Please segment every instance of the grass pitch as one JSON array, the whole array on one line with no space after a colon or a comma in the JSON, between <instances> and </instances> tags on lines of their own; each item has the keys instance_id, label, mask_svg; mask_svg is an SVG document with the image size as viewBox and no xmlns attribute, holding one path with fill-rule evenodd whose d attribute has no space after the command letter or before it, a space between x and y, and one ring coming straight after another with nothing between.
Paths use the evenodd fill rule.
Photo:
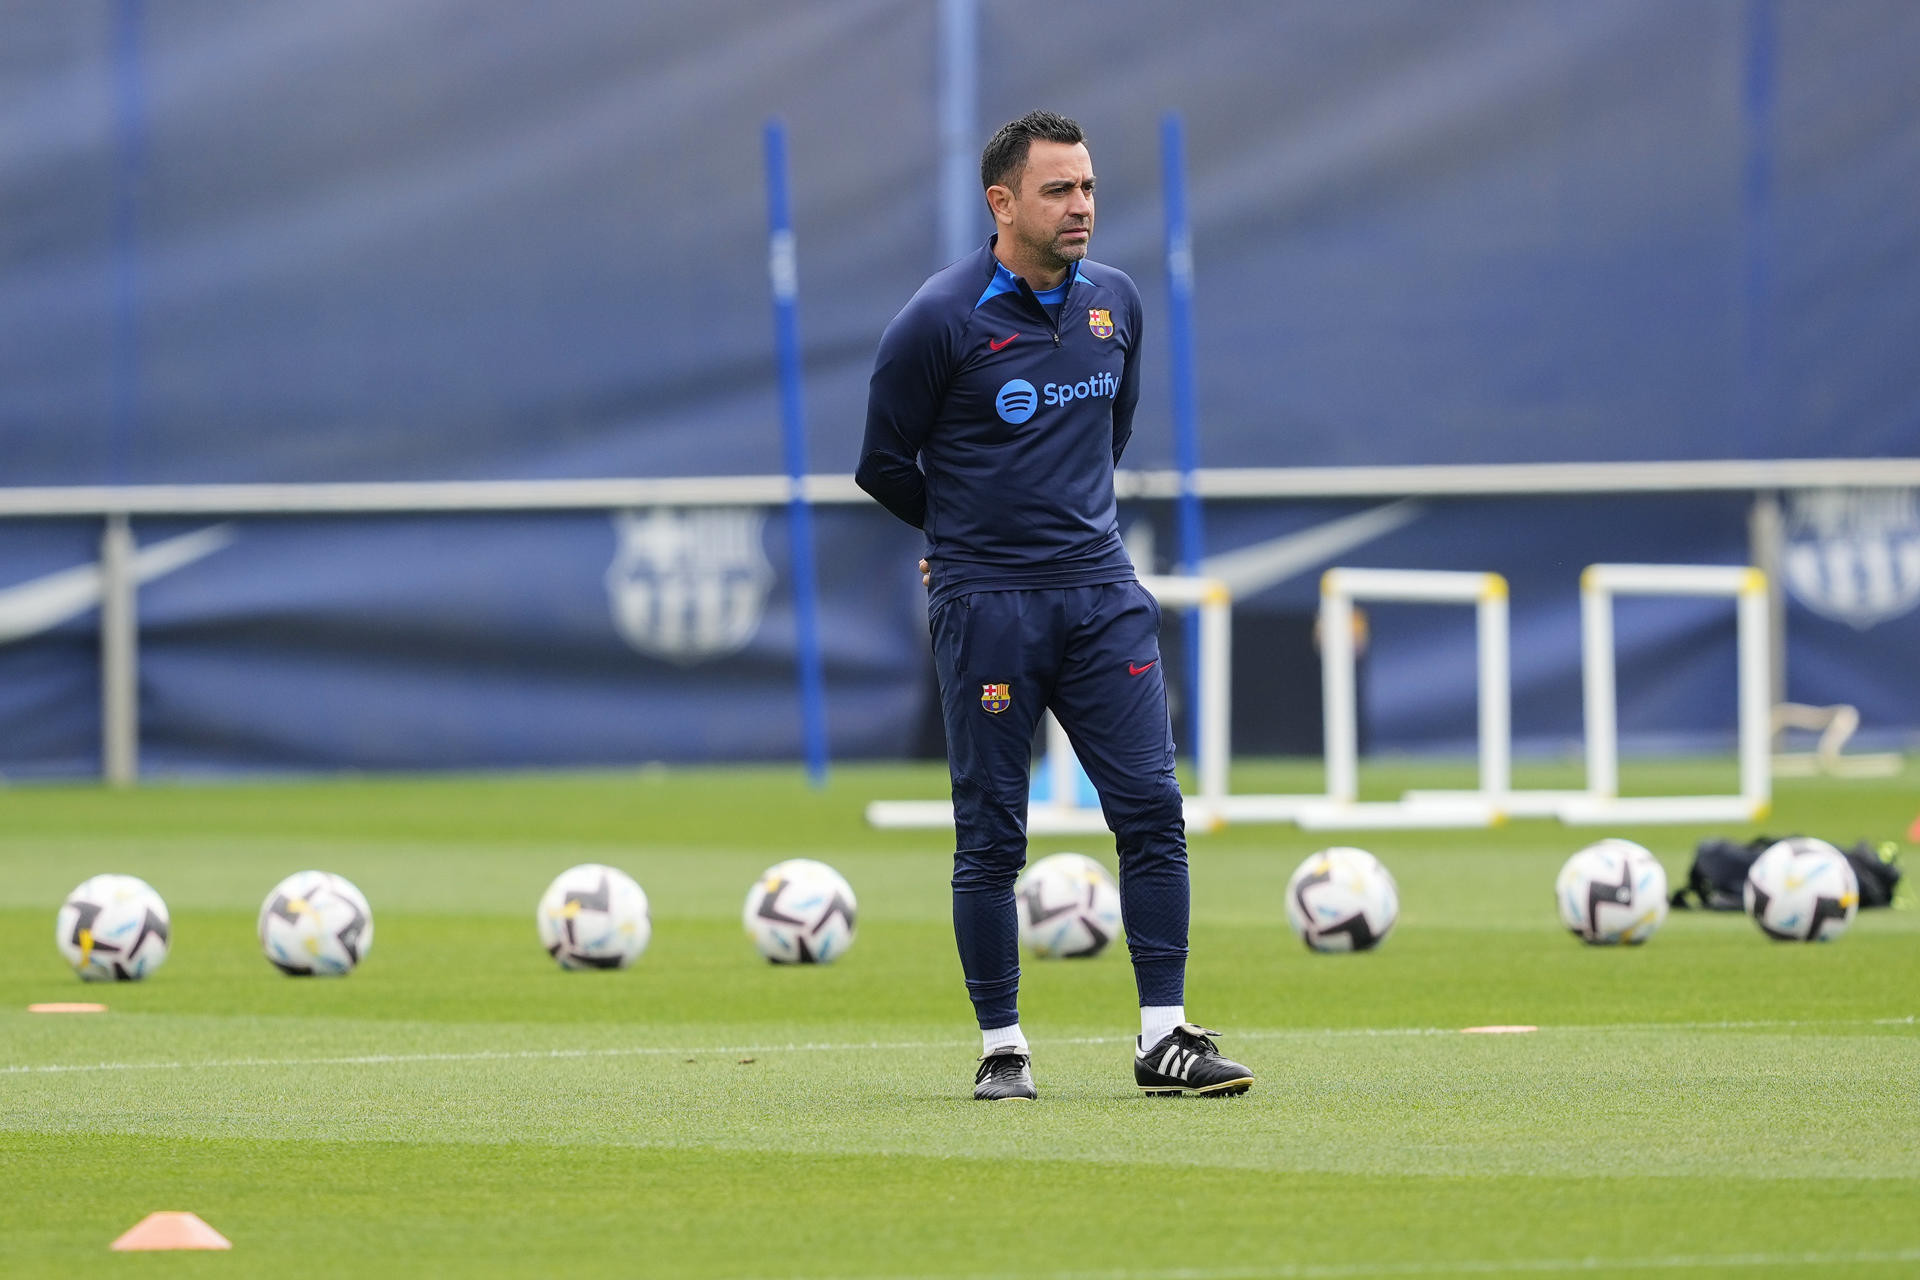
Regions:
<instances>
[{"instance_id":1,"label":"grass pitch","mask_svg":"<svg viewBox=\"0 0 1920 1280\"><path fill-rule=\"evenodd\" d=\"M869 832L859 816L867 798L941 794L941 770L844 768L817 794L789 770L153 787L119 795L84 786L0 790L0 1274L11 1276L336 1274L826 1276L1156 1277L1160 1280L1518 1274L1906 1275L1920 1272L1919 929L1907 910L1869 912L1831 946L1769 944L1742 916L1676 913L1644 949L1585 949L1558 928L1550 886L1564 856L1601 833L1526 821L1495 832L1383 833L1357 838L1389 863L1403 891L1400 927L1376 954L1314 957L1286 932L1281 891L1296 862L1325 839L1274 826L1196 837L1189 1007L1260 1080L1242 1099L1140 1099L1127 1065L1135 1002L1125 955L1027 965L1022 1005L1042 1101L994 1107L969 1100L977 1043L952 947L946 835ZM260 957L252 932L260 897L283 875L312 865L346 874L369 895L378 924L371 958L345 981L283 979ZM170 902L173 954L145 984L83 987L52 948L54 909L73 884L102 870L142 875ZM627 973L562 973L537 946L532 907L554 873L589 859L624 866L650 893L656 929L647 955ZM843 961L817 970L759 963L737 922L748 883L772 861L805 854L837 865L860 895L860 937ZM1783 782L1772 829L1850 840L1897 837L1920 809L1920 775L1890 780ZM235 1242L226 1254L110 1255L107 1243L150 1210L194 1210ZM1627 829L1682 878L1699 829ZM1247 770L1240 788L1312 789L1317 771L1279 765ZM1460 783L1459 770L1372 768L1381 789ZM1700 790L1723 764L1649 770L1645 789ZM112 1006L105 1016L28 1015L29 1002L94 998ZM1036 840L1035 855L1073 846L1112 861L1108 842ZM1537 1023L1531 1035L1460 1035L1490 1023ZM1526 785L1574 785L1543 771Z\"/></svg>"}]
</instances>

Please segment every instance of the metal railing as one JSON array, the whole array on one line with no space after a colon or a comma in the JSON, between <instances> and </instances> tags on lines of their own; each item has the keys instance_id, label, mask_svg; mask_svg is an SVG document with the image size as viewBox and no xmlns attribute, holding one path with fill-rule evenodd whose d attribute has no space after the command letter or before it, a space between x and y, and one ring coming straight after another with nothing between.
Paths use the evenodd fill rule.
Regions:
<instances>
[{"instance_id":1,"label":"metal railing","mask_svg":"<svg viewBox=\"0 0 1920 1280\"><path fill-rule=\"evenodd\" d=\"M792 481L782 474L669 478L354 482L286 484L187 484L0 487L0 518L162 515L295 515L607 509L626 507L784 504L792 495ZM1452 497L1761 491L1815 488L1920 488L1920 458L1867 458L1272 468L1200 468L1193 483L1202 499L1242 499L1372 497ZM1118 471L1115 491L1121 499L1173 499L1183 491L1180 471L1162 469ZM870 500L847 474L806 475L800 496L816 505L862 504Z\"/></svg>"},{"instance_id":2,"label":"metal railing","mask_svg":"<svg viewBox=\"0 0 1920 1280\"><path fill-rule=\"evenodd\" d=\"M795 482L782 474L666 478L14 487L0 489L0 518L98 518L104 521L100 560L103 773L113 783L131 782L138 771L136 546L131 523L135 517L207 515L252 517L592 510L721 505L783 505L794 497ZM1920 458L1867 458L1280 468L1202 468L1193 473L1193 491L1210 500L1311 499L1358 497L1466 498L1508 496L1745 492L1756 495L1751 522L1752 560L1772 585L1771 616L1774 702L1784 696L1784 599L1779 585L1782 531L1779 491L1826 488L1920 488ZM1174 499L1184 491L1181 472L1166 469L1120 471L1115 490L1122 499ZM870 501L847 474L812 474L799 481L799 497L814 505L851 505Z\"/></svg>"}]
</instances>

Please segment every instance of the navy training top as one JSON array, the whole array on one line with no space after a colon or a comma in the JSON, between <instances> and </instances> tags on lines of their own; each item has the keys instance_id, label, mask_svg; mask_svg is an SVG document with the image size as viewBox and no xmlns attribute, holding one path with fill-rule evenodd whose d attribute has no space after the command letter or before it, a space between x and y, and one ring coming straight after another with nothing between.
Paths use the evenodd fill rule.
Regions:
<instances>
[{"instance_id":1,"label":"navy training top","mask_svg":"<svg viewBox=\"0 0 1920 1280\"><path fill-rule=\"evenodd\" d=\"M928 279L883 333L871 379L867 422L856 482L898 517L925 532L932 573L930 604L977 590L1054 588L1128 581L1136 574L1118 533L1112 474L1131 433L1139 379L1140 297L1130 277L1115 268L1083 260L1069 274L1055 320L1028 284L996 261L993 241Z\"/></svg>"}]
</instances>

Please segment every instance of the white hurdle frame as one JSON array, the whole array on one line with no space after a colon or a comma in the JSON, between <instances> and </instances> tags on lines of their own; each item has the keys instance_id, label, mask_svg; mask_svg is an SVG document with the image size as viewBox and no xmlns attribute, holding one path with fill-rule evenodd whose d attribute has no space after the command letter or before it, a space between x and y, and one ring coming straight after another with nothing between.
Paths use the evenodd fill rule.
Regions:
<instances>
[{"instance_id":1,"label":"white hurdle frame","mask_svg":"<svg viewBox=\"0 0 1920 1280\"><path fill-rule=\"evenodd\" d=\"M1771 785L1771 664L1767 578L1759 569L1743 566L1643 565L1591 565L1582 575L1582 663L1587 764L1586 791L1512 790L1508 586L1501 575L1434 571L1330 569L1323 577L1321 627L1327 796L1231 796L1223 812L1234 821L1291 821L1308 830L1498 826L1510 816L1552 816L1567 825L1759 821L1769 812ZM1614 594L1734 596L1738 603L1740 792L1737 796L1619 797L1612 599ZM1395 802L1357 802L1357 708L1352 606L1357 598L1418 603L1474 603L1477 608L1480 785L1477 791L1412 790Z\"/></svg>"},{"instance_id":2,"label":"white hurdle frame","mask_svg":"<svg viewBox=\"0 0 1920 1280\"><path fill-rule=\"evenodd\" d=\"M1231 590L1218 579L1145 574L1138 580L1163 606L1199 611L1199 742L1195 744L1195 766L1198 794L1185 799L1185 820L1189 829L1214 830L1223 825L1231 747ZM1027 830L1030 835L1094 834L1108 830L1100 808L1078 805L1073 750L1065 732L1050 713L1045 713L1047 753L1037 767L1048 772L1051 800L1029 805ZM868 824L880 829L934 829L954 826L951 801L935 801L873 801L865 810Z\"/></svg>"},{"instance_id":3,"label":"white hurdle frame","mask_svg":"<svg viewBox=\"0 0 1920 1280\"><path fill-rule=\"evenodd\" d=\"M1511 789L1509 589L1500 573L1334 568L1323 574L1320 623L1327 778L1325 794L1230 794L1231 596L1223 583L1201 578L1143 577L1141 581L1164 605L1201 610L1201 739L1195 751L1200 793L1185 802L1188 829L1213 830L1229 822L1293 822L1305 830L1470 828L1500 825L1510 816L1551 816L1568 825L1761 821L1770 810L1772 765L1768 580L1762 571L1747 566L1595 564L1581 574L1582 656L1587 782L1584 792ZM1619 797L1613 595L1732 596L1737 602L1740 792L1733 795ZM1358 802L1358 718L1353 609L1356 600L1475 606L1478 677L1479 783L1477 790L1409 791L1396 801ZM1029 806L1030 835L1097 833L1106 829L1100 810L1077 804L1072 750L1063 730L1048 715L1046 768L1053 800ZM950 828L953 818L949 801L876 801L867 806L868 823L881 828Z\"/></svg>"},{"instance_id":4,"label":"white hurdle frame","mask_svg":"<svg viewBox=\"0 0 1920 1280\"><path fill-rule=\"evenodd\" d=\"M1510 790L1510 704L1508 584L1500 574L1490 573L1333 568L1322 576L1321 640L1328 799L1349 804L1357 801L1357 707L1353 605L1358 599L1400 603L1473 604L1476 609L1480 794L1489 797L1503 796Z\"/></svg>"},{"instance_id":5,"label":"white hurdle frame","mask_svg":"<svg viewBox=\"0 0 1920 1280\"><path fill-rule=\"evenodd\" d=\"M1234 820L1293 821L1306 830L1456 827L1481 827L1503 822L1510 785L1511 760L1508 586L1503 576L1489 572L1333 568L1322 574L1320 623L1326 787L1324 796L1230 796L1225 813ZM1358 717L1353 606L1356 600L1425 604L1467 604L1475 606L1478 680L1479 786L1478 791L1410 793L1397 802L1358 802Z\"/></svg>"},{"instance_id":6,"label":"white hurdle frame","mask_svg":"<svg viewBox=\"0 0 1920 1280\"><path fill-rule=\"evenodd\" d=\"M1747 566L1595 564L1583 571L1581 582L1584 709L1588 786L1586 795L1571 798L1559 807L1558 816L1568 825L1628 822L1758 822L1771 808L1771 658L1768 579L1760 569ZM1738 715L1740 792L1735 796L1619 797L1613 596L1625 594L1663 596L1727 596L1735 599L1738 661Z\"/></svg>"}]
</instances>

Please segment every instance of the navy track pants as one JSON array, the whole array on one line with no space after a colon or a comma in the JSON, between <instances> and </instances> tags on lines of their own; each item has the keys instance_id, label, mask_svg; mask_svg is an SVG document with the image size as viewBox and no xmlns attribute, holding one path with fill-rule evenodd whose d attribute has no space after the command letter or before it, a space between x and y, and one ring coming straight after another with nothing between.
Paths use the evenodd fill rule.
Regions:
<instances>
[{"instance_id":1,"label":"navy track pants","mask_svg":"<svg viewBox=\"0 0 1920 1280\"><path fill-rule=\"evenodd\" d=\"M929 625L942 700L955 813L954 924L966 984L982 1029L1016 1023L1019 962L1014 884L1026 860L1026 826L1033 737L1043 709L1053 710L1098 791L1105 820L1115 835L1124 923L1141 1005L1182 1005L1188 935L1189 887L1184 825L1158 640L1160 608L1137 581L1086 587L978 592L945 601L930 611Z\"/></svg>"}]
</instances>

